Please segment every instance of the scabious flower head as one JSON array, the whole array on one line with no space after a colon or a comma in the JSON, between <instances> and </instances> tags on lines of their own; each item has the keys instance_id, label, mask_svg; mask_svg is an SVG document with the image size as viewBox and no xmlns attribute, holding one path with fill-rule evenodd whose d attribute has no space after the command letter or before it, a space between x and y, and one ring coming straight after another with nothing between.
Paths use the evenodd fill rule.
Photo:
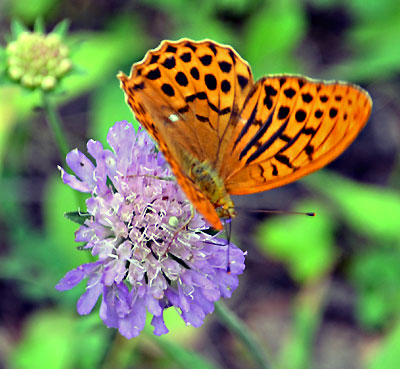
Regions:
<instances>
[{"instance_id":1,"label":"scabious flower head","mask_svg":"<svg viewBox=\"0 0 400 369\"><path fill-rule=\"evenodd\" d=\"M128 122L118 122L110 129L107 140L113 151L104 149L101 143L91 140L87 144L88 153L95 159L96 165L76 149L67 154L67 163L76 175L70 175L60 168L63 181L74 189L92 194L86 203L89 216L76 233L76 242L84 242L83 248L89 250L98 259L94 262L82 265L68 273L55 287L59 290L67 290L78 284L83 278L87 278L87 289L78 301L77 308L79 314L89 314L101 295L100 315L106 326L117 328L121 334L128 338L137 336L144 327L147 310L153 317L151 323L154 327L154 334L159 335L169 332L163 320L163 310L175 306L185 322L196 327L201 325L206 315L213 311L215 301L222 297L229 297L238 284L238 276L244 269L244 253L233 244L227 245L226 240L217 238L206 233L207 225L201 216L192 212L192 206L171 176L171 172L161 154L156 152L154 146L145 131L140 129L137 134ZM227 261L229 247L230 271L227 274Z\"/></svg>"},{"instance_id":2,"label":"scabious flower head","mask_svg":"<svg viewBox=\"0 0 400 369\"><path fill-rule=\"evenodd\" d=\"M19 34L17 39L8 44L6 50L8 75L13 80L18 82L24 86L30 88L40 88L44 90L52 90L56 85L58 80L70 70L72 65L69 56L69 49L63 42L61 37L57 33L44 34L36 32L30 32L26 31Z\"/></svg>"}]
</instances>

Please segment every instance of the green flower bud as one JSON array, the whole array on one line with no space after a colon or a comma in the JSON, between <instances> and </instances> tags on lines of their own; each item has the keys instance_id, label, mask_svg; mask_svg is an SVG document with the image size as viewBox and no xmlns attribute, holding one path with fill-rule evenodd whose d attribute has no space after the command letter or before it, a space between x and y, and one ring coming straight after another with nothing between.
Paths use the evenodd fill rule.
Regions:
<instances>
[{"instance_id":1,"label":"green flower bud","mask_svg":"<svg viewBox=\"0 0 400 369\"><path fill-rule=\"evenodd\" d=\"M43 78L41 82L41 88L44 90L50 90L54 88L57 82L56 78L55 78L52 76L47 76Z\"/></svg>"},{"instance_id":2,"label":"green flower bud","mask_svg":"<svg viewBox=\"0 0 400 369\"><path fill-rule=\"evenodd\" d=\"M16 66L13 66L9 68L9 74L11 78L11 79L15 80L19 80L22 76L23 72L22 69Z\"/></svg>"},{"instance_id":3,"label":"green flower bud","mask_svg":"<svg viewBox=\"0 0 400 369\"><path fill-rule=\"evenodd\" d=\"M58 66L55 72L57 76L61 76L71 69L71 63L69 59L63 59L59 65Z\"/></svg>"},{"instance_id":4,"label":"green flower bud","mask_svg":"<svg viewBox=\"0 0 400 369\"><path fill-rule=\"evenodd\" d=\"M69 50L67 46L62 43L62 39L58 34L52 33L45 35L39 33L29 32L22 32L16 40L9 43L6 49L8 72L9 76L14 80L19 81L24 86L31 88L39 87L45 90L49 90L55 87L59 79L70 70L72 65L69 57Z\"/></svg>"},{"instance_id":5,"label":"green flower bud","mask_svg":"<svg viewBox=\"0 0 400 369\"><path fill-rule=\"evenodd\" d=\"M26 74L22 76L21 81L22 84L27 87L34 87L34 77L32 75Z\"/></svg>"}]
</instances>

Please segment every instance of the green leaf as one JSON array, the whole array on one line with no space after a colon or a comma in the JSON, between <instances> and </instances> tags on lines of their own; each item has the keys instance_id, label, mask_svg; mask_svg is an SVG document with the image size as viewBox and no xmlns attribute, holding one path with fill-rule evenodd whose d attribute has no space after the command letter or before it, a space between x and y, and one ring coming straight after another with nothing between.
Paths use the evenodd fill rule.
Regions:
<instances>
[{"instance_id":1,"label":"green leaf","mask_svg":"<svg viewBox=\"0 0 400 369\"><path fill-rule=\"evenodd\" d=\"M21 369L41 369L44 367L55 369L68 369L73 367L74 356L71 354L74 346L74 341L76 337L74 333L74 321L72 317L48 312L44 312L33 316L27 323L27 327L23 338L16 347L11 358L11 362L13 367Z\"/></svg>"},{"instance_id":2,"label":"green leaf","mask_svg":"<svg viewBox=\"0 0 400 369\"><path fill-rule=\"evenodd\" d=\"M306 26L305 13L300 2L289 0L282 2L269 2L268 5L256 12L248 26L246 33L246 40L244 44L244 55L251 66L255 77L269 73L282 73L282 71L294 73L298 73L302 71L297 59L292 54L299 43L305 36L306 32Z\"/></svg>"},{"instance_id":3,"label":"green leaf","mask_svg":"<svg viewBox=\"0 0 400 369\"><path fill-rule=\"evenodd\" d=\"M179 368L186 369L188 368L193 369L220 369L217 365L212 363L204 357L191 350L185 348L173 342L162 337L158 337L154 336L154 340L158 345L173 361L176 366L177 364Z\"/></svg>"},{"instance_id":4,"label":"green leaf","mask_svg":"<svg viewBox=\"0 0 400 369\"><path fill-rule=\"evenodd\" d=\"M399 266L400 262L400 249L389 247L362 248L350 262L349 269L349 275L350 279L357 290L357 316L363 325L370 328L383 327L395 317L400 309L400 270Z\"/></svg>"},{"instance_id":5,"label":"green leaf","mask_svg":"<svg viewBox=\"0 0 400 369\"><path fill-rule=\"evenodd\" d=\"M301 289L294 301L293 306L292 319L293 323L288 328L290 331L288 335L288 339L285 343L279 354L280 360L279 368L292 369L312 368L313 347L315 340L315 336L322 318L321 316L323 311L326 291L329 284L324 279L314 284L308 285Z\"/></svg>"},{"instance_id":6,"label":"green leaf","mask_svg":"<svg viewBox=\"0 0 400 369\"><path fill-rule=\"evenodd\" d=\"M74 318L71 314L66 314L61 311L52 311L48 310L37 313L31 316L26 323L22 338L15 347L9 360L10 367L22 369L40 369L44 368L61 369L80 368L82 369L97 368L102 357L101 353L106 349L109 332L105 328L101 330L97 329L99 322L98 316L93 317L84 317Z\"/></svg>"},{"instance_id":7,"label":"green leaf","mask_svg":"<svg viewBox=\"0 0 400 369\"><path fill-rule=\"evenodd\" d=\"M76 211L74 212L68 212L64 214L65 218L66 218L72 221L81 225L83 225L85 221L91 217L91 214L87 213L83 213Z\"/></svg>"},{"instance_id":8,"label":"green leaf","mask_svg":"<svg viewBox=\"0 0 400 369\"><path fill-rule=\"evenodd\" d=\"M33 27L34 32L42 34L45 34L45 27L43 18L41 15L37 17L34 23L34 29Z\"/></svg>"},{"instance_id":9,"label":"green leaf","mask_svg":"<svg viewBox=\"0 0 400 369\"><path fill-rule=\"evenodd\" d=\"M44 203L44 215L46 235L53 243L53 248L57 249L58 256L61 260L57 261L58 269L59 278L69 270L80 264L91 261L87 254L76 251L76 244L74 235L78 226L64 217L66 210L79 207L77 193L62 182L58 175L54 175L49 181L46 187Z\"/></svg>"},{"instance_id":10,"label":"green leaf","mask_svg":"<svg viewBox=\"0 0 400 369\"><path fill-rule=\"evenodd\" d=\"M366 367L368 369L383 369L400 368L400 349L399 351L400 343L400 324L398 321L392 329L390 333L384 340L380 348L377 353L370 361Z\"/></svg>"},{"instance_id":11,"label":"green leaf","mask_svg":"<svg viewBox=\"0 0 400 369\"><path fill-rule=\"evenodd\" d=\"M65 38L68 32L69 27L70 25L70 21L67 19L65 19L60 22L53 28L52 33L54 33L58 35L62 38Z\"/></svg>"},{"instance_id":12,"label":"green leaf","mask_svg":"<svg viewBox=\"0 0 400 369\"><path fill-rule=\"evenodd\" d=\"M9 2L10 6L10 12L12 16L17 17L24 20L28 24L32 23L40 16L45 17L53 9L57 9L58 0L34 0L30 1L20 0L13 0Z\"/></svg>"},{"instance_id":13,"label":"green leaf","mask_svg":"<svg viewBox=\"0 0 400 369\"><path fill-rule=\"evenodd\" d=\"M276 217L264 222L259 228L256 235L261 250L270 256L286 264L293 278L302 283L317 279L327 272L328 272L335 260L335 254L333 236L333 229L332 220L329 216L329 212L318 202L304 202L295 207L299 211L306 211L315 210L316 217L300 216L286 216Z\"/></svg>"},{"instance_id":14,"label":"green leaf","mask_svg":"<svg viewBox=\"0 0 400 369\"><path fill-rule=\"evenodd\" d=\"M328 171L324 170L303 179L302 182L305 183L313 189L331 199L341 213L345 220L356 232L365 234L378 240L380 244L386 241L394 241L398 242L400 239L400 198L398 192L385 188L378 187L355 182Z\"/></svg>"},{"instance_id":15,"label":"green leaf","mask_svg":"<svg viewBox=\"0 0 400 369\"><path fill-rule=\"evenodd\" d=\"M117 72L121 65L127 61L135 60L132 54L135 50L135 45L130 47L127 53L126 34L135 34L127 29L123 31L119 30L114 32L94 33L76 33L68 38L72 44L83 41L79 48L74 51L71 46L71 60L74 65L84 71L84 74L72 73L67 75L63 80L63 86L68 94L63 99L65 100L77 95L95 86L101 85L112 76L116 76ZM136 46L140 46L143 41L143 37L139 33L135 36L140 38ZM115 84L118 85L117 79Z\"/></svg>"},{"instance_id":16,"label":"green leaf","mask_svg":"<svg viewBox=\"0 0 400 369\"><path fill-rule=\"evenodd\" d=\"M17 19L12 19L11 24L11 29L12 37L14 40L18 38L20 34L24 33L29 31L22 22L21 22Z\"/></svg>"},{"instance_id":17,"label":"green leaf","mask_svg":"<svg viewBox=\"0 0 400 369\"><path fill-rule=\"evenodd\" d=\"M132 122L136 130L139 125L128 106L125 100L124 93L120 87L118 79L112 74L112 78L104 81L94 93L92 96L91 105L91 120L89 130L89 136L96 139L106 142L106 138L109 128L116 122L124 120Z\"/></svg>"}]
</instances>

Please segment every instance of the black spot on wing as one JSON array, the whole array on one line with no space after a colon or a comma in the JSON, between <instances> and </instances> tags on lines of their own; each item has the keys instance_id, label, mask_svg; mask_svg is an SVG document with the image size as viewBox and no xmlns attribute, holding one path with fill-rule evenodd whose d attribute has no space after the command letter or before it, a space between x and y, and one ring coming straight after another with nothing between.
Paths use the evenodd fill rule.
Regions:
<instances>
[{"instance_id":1,"label":"black spot on wing","mask_svg":"<svg viewBox=\"0 0 400 369\"><path fill-rule=\"evenodd\" d=\"M183 107L178 109L178 112L181 113L181 114L186 113L189 111L189 107L190 106L186 105Z\"/></svg>"},{"instance_id":2,"label":"black spot on wing","mask_svg":"<svg viewBox=\"0 0 400 369\"><path fill-rule=\"evenodd\" d=\"M273 105L272 96L276 96L277 94L277 90L273 87L270 85L265 85L264 88L266 96L265 95L264 102L263 100L265 107L266 105L268 109L271 109Z\"/></svg>"},{"instance_id":3,"label":"black spot on wing","mask_svg":"<svg viewBox=\"0 0 400 369\"><path fill-rule=\"evenodd\" d=\"M169 45L166 50L166 52L168 52L175 53L177 50L177 48L171 45Z\"/></svg>"},{"instance_id":4,"label":"black spot on wing","mask_svg":"<svg viewBox=\"0 0 400 369\"><path fill-rule=\"evenodd\" d=\"M335 108L331 108L329 112L330 119L331 118L337 117L336 116L338 112L339 111Z\"/></svg>"},{"instance_id":5,"label":"black spot on wing","mask_svg":"<svg viewBox=\"0 0 400 369\"><path fill-rule=\"evenodd\" d=\"M217 86L217 82L215 76L211 74L206 74L205 77L205 83L208 89L211 90L215 90Z\"/></svg>"},{"instance_id":6,"label":"black spot on wing","mask_svg":"<svg viewBox=\"0 0 400 369\"><path fill-rule=\"evenodd\" d=\"M161 77L161 74L159 68L155 68L157 69L152 70L147 73L146 78L150 79L151 80L155 80Z\"/></svg>"},{"instance_id":7,"label":"black spot on wing","mask_svg":"<svg viewBox=\"0 0 400 369\"><path fill-rule=\"evenodd\" d=\"M320 118L323 116L323 111L322 111L318 109L319 110L316 110L314 114L315 118L319 119Z\"/></svg>"},{"instance_id":8,"label":"black spot on wing","mask_svg":"<svg viewBox=\"0 0 400 369\"><path fill-rule=\"evenodd\" d=\"M321 95L320 97L320 101L324 103L328 101L328 96L325 95Z\"/></svg>"},{"instance_id":9,"label":"black spot on wing","mask_svg":"<svg viewBox=\"0 0 400 369\"><path fill-rule=\"evenodd\" d=\"M303 134L314 136L316 134L317 130L313 128L306 128L304 127L301 131L301 133L305 133Z\"/></svg>"},{"instance_id":10,"label":"black spot on wing","mask_svg":"<svg viewBox=\"0 0 400 369\"><path fill-rule=\"evenodd\" d=\"M229 52L229 54L231 58L234 65L236 64L236 57L233 51L230 49Z\"/></svg>"},{"instance_id":11,"label":"black spot on wing","mask_svg":"<svg viewBox=\"0 0 400 369\"><path fill-rule=\"evenodd\" d=\"M180 57L181 60L186 63L191 61L191 53L189 52L185 52L187 53L182 54Z\"/></svg>"},{"instance_id":12,"label":"black spot on wing","mask_svg":"<svg viewBox=\"0 0 400 369\"><path fill-rule=\"evenodd\" d=\"M208 100L208 104L210 108L210 109L214 111L220 115L224 115L230 113L231 111L230 107L229 106L221 110L219 109L213 104L209 101Z\"/></svg>"},{"instance_id":13,"label":"black spot on wing","mask_svg":"<svg viewBox=\"0 0 400 369\"><path fill-rule=\"evenodd\" d=\"M170 69L174 68L176 64L176 62L175 57L171 56L167 58L166 58L164 62L162 64L165 68Z\"/></svg>"},{"instance_id":14,"label":"black spot on wing","mask_svg":"<svg viewBox=\"0 0 400 369\"><path fill-rule=\"evenodd\" d=\"M222 72L227 73L229 73L232 67L232 64L229 63L225 61L221 61L218 63L220 68Z\"/></svg>"},{"instance_id":15,"label":"black spot on wing","mask_svg":"<svg viewBox=\"0 0 400 369\"><path fill-rule=\"evenodd\" d=\"M181 71L177 73L175 77L176 82L181 86L187 86L188 84L188 80L186 76L183 72L181 72Z\"/></svg>"},{"instance_id":16,"label":"black spot on wing","mask_svg":"<svg viewBox=\"0 0 400 369\"><path fill-rule=\"evenodd\" d=\"M305 147L305 151L310 160L312 160L312 155L314 151L314 146L313 146L309 144Z\"/></svg>"},{"instance_id":17,"label":"black spot on wing","mask_svg":"<svg viewBox=\"0 0 400 369\"><path fill-rule=\"evenodd\" d=\"M201 122L209 122L209 118L207 117L196 114L197 115L195 115L197 119Z\"/></svg>"},{"instance_id":18,"label":"black spot on wing","mask_svg":"<svg viewBox=\"0 0 400 369\"><path fill-rule=\"evenodd\" d=\"M295 97L296 91L292 88L291 87L286 89L285 88L284 93L286 97L291 99L291 97L292 99L294 95Z\"/></svg>"},{"instance_id":19,"label":"black spot on wing","mask_svg":"<svg viewBox=\"0 0 400 369\"><path fill-rule=\"evenodd\" d=\"M191 76L196 80L199 80L200 77L198 69L196 67L192 67L190 71Z\"/></svg>"},{"instance_id":20,"label":"black spot on wing","mask_svg":"<svg viewBox=\"0 0 400 369\"><path fill-rule=\"evenodd\" d=\"M144 89L144 82L142 82L138 84L134 84L133 89L135 91Z\"/></svg>"},{"instance_id":21,"label":"black spot on wing","mask_svg":"<svg viewBox=\"0 0 400 369\"><path fill-rule=\"evenodd\" d=\"M278 119L282 120L286 118L288 115L290 111L290 108L286 106L282 106L279 108L278 115Z\"/></svg>"},{"instance_id":22,"label":"black spot on wing","mask_svg":"<svg viewBox=\"0 0 400 369\"><path fill-rule=\"evenodd\" d=\"M295 118L297 122L301 123L302 122L306 119L306 112L302 109L298 109L295 114Z\"/></svg>"},{"instance_id":23,"label":"black spot on wing","mask_svg":"<svg viewBox=\"0 0 400 369\"><path fill-rule=\"evenodd\" d=\"M302 93L302 98L303 102L308 103L309 103L313 100L313 96L312 95L308 93L304 93L303 95Z\"/></svg>"},{"instance_id":24,"label":"black spot on wing","mask_svg":"<svg viewBox=\"0 0 400 369\"><path fill-rule=\"evenodd\" d=\"M215 56L217 55L217 50L214 44L210 43L208 46Z\"/></svg>"},{"instance_id":25,"label":"black spot on wing","mask_svg":"<svg viewBox=\"0 0 400 369\"><path fill-rule=\"evenodd\" d=\"M248 78L242 75L238 75L237 77L239 85L240 85L241 89L244 89L247 85L249 81Z\"/></svg>"},{"instance_id":26,"label":"black spot on wing","mask_svg":"<svg viewBox=\"0 0 400 369\"><path fill-rule=\"evenodd\" d=\"M197 47L192 44L191 42L188 42L184 45L189 48L194 52L197 50Z\"/></svg>"},{"instance_id":27,"label":"black spot on wing","mask_svg":"<svg viewBox=\"0 0 400 369\"><path fill-rule=\"evenodd\" d=\"M227 80L223 80L221 83L221 88L222 92L227 93L230 91L231 87L231 85L229 81Z\"/></svg>"},{"instance_id":28,"label":"black spot on wing","mask_svg":"<svg viewBox=\"0 0 400 369\"><path fill-rule=\"evenodd\" d=\"M157 62L159 58L159 55L155 55L153 54L150 60L149 64L153 64Z\"/></svg>"},{"instance_id":29,"label":"black spot on wing","mask_svg":"<svg viewBox=\"0 0 400 369\"><path fill-rule=\"evenodd\" d=\"M196 94L191 94L193 95L189 95L185 97L185 101L189 103L189 102L193 102L196 98Z\"/></svg>"},{"instance_id":30,"label":"black spot on wing","mask_svg":"<svg viewBox=\"0 0 400 369\"><path fill-rule=\"evenodd\" d=\"M289 168L293 168L288 157L284 155L280 154L276 154L274 157L276 160L289 167Z\"/></svg>"},{"instance_id":31,"label":"black spot on wing","mask_svg":"<svg viewBox=\"0 0 400 369\"><path fill-rule=\"evenodd\" d=\"M207 94L203 91L204 92L199 92L196 94L196 98L200 99L198 100L203 100L207 99Z\"/></svg>"},{"instance_id":32,"label":"black spot on wing","mask_svg":"<svg viewBox=\"0 0 400 369\"><path fill-rule=\"evenodd\" d=\"M199 59L204 66L207 66L211 64L212 60L212 56L207 54L203 56L199 58Z\"/></svg>"},{"instance_id":33,"label":"black spot on wing","mask_svg":"<svg viewBox=\"0 0 400 369\"><path fill-rule=\"evenodd\" d=\"M164 83L161 87L162 91L168 96L171 97L175 95L174 89L173 88L170 84Z\"/></svg>"}]
</instances>

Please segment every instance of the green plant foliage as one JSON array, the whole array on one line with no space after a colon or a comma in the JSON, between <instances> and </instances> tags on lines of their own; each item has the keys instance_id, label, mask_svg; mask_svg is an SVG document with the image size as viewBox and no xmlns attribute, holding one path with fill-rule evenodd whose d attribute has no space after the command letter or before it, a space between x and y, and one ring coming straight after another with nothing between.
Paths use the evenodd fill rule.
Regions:
<instances>
[{"instance_id":1,"label":"green plant foliage","mask_svg":"<svg viewBox=\"0 0 400 369\"><path fill-rule=\"evenodd\" d=\"M358 292L357 309L357 315L362 324L369 328L381 327L390 322L397 316L400 309L400 270L399 266L400 262L400 250L382 246L381 247L374 245L375 247L360 252L349 265L349 274Z\"/></svg>"},{"instance_id":2,"label":"green plant foliage","mask_svg":"<svg viewBox=\"0 0 400 369\"><path fill-rule=\"evenodd\" d=\"M306 27L303 10L300 2L294 1L286 1L284 2L272 2L267 6L259 10L249 24L246 34L246 41L244 45L245 51L243 56L248 60L254 74L257 78L263 75L274 73L297 73L301 71L301 67L293 56L294 50L305 35Z\"/></svg>"},{"instance_id":3,"label":"green plant foliage","mask_svg":"<svg viewBox=\"0 0 400 369\"><path fill-rule=\"evenodd\" d=\"M321 203L315 202L305 202L297 205L296 210L302 211L315 209L317 214L315 217L299 216L288 216L276 217L264 222L257 231L257 236L258 244L263 252L277 260L286 264L292 276L296 281L304 283L315 279L322 276L328 272L335 260L335 256L333 236L333 224L328 212Z\"/></svg>"},{"instance_id":4,"label":"green plant foliage","mask_svg":"<svg viewBox=\"0 0 400 369\"><path fill-rule=\"evenodd\" d=\"M72 316L61 311L56 311L46 310L38 313L34 315L27 321L23 338L15 348L10 359L10 368L27 369L41 369L45 367L56 369L68 369L72 368L83 369L89 369L97 366L102 357L98 354L105 349L109 332L104 329L94 329L98 323L91 319L83 318L79 320Z\"/></svg>"},{"instance_id":5,"label":"green plant foliage","mask_svg":"<svg viewBox=\"0 0 400 369\"><path fill-rule=\"evenodd\" d=\"M320 171L304 179L302 183L305 183L334 202L334 206L338 209L346 222L358 233L364 234L375 239L381 243L384 241L394 241L398 242L400 239L400 198L397 192L386 188L381 188L358 183L347 179L331 172L326 171Z\"/></svg>"},{"instance_id":6,"label":"green plant foliage","mask_svg":"<svg viewBox=\"0 0 400 369\"><path fill-rule=\"evenodd\" d=\"M169 358L173 360L174 365L178 365L178 367L184 369L188 368L195 369L219 369L219 367L209 361L204 357L198 354L191 350L189 350L180 345L175 344L173 341L162 338L155 337L154 340Z\"/></svg>"},{"instance_id":7,"label":"green plant foliage","mask_svg":"<svg viewBox=\"0 0 400 369\"><path fill-rule=\"evenodd\" d=\"M367 369L379 369L400 368L400 353L399 349L400 345L400 325L398 321L391 330L388 336L386 337L376 355L370 360L366 366Z\"/></svg>"},{"instance_id":8,"label":"green plant foliage","mask_svg":"<svg viewBox=\"0 0 400 369\"><path fill-rule=\"evenodd\" d=\"M76 211L74 212L68 212L64 214L65 217L70 220L78 224L83 225L85 221L91 217L91 215L87 213L83 213Z\"/></svg>"},{"instance_id":9,"label":"green plant foliage","mask_svg":"<svg viewBox=\"0 0 400 369\"><path fill-rule=\"evenodd\" d=\"M126 120L133 123L136 130L138 128L138 124L133 114L126 103L123 91L120 87L118 79L112 75L112 79L104 81L96 90L92 96L91 105L92 105L91 112L91 120L89 129L90 137L106 142L106 137L109 129L116 121Z\"/></svg>"},{"instance_id":10,"label":"green plant foliage","mask_svg":"<svg viewBox=\"0 0 400 369\"><path fill-rule=\"evenodd\" d=\"M52 242L54 250L58 255L52 267L56 273L56 278L61 278L66 270L72 269L80 264L92 261L90 254L84 251L78 252L76 248L77 245L74 240L74 234L78 227L77 225L64 217L65 210L75 210L78 206L76 194L68 186L64 185L59 176L55 176L48 182L46 190L44 202L45 206L45 214L44 212L46 234L48 239Z\"/></svg>"},{"instance_id":11,"label":"green plant foliage","mask_svg":"<svg viewBox=\"0 0 400 369\"><path fill-rule=\"evenodd\" d=\"M32 23L40 16L42 16L48 12L58 4L59 0L34 0L27 2L20 0L14 0L9 2L10 6L9 11L10 15L14 17L18 17L22 19L28 23Z\"/></svg>"},{"instance_id":12,"label":"green plant foliage","mask_svg":"<svg viewBox=\"0 0 400 369\"><path fill-rule=\"evenodd\" d=\"M64 91L63 96L60 96L60 101L64 101L80 94L95 86L100 85L111 78L116 75L122 65L126 63L130 64L136 61L134 58L135 54L139 54L147 40L146 36L137 27L137 23L133 22L126 22L125 18L121 17L119 23L115 20L108 31L100 32L86 32L76 33L68 38L71 45L71 57L73 64L79 68L80 73L75 73L65 80L63 85ZM126 35L135 35L127 49Z\"/></svg>"}]
</instances>

